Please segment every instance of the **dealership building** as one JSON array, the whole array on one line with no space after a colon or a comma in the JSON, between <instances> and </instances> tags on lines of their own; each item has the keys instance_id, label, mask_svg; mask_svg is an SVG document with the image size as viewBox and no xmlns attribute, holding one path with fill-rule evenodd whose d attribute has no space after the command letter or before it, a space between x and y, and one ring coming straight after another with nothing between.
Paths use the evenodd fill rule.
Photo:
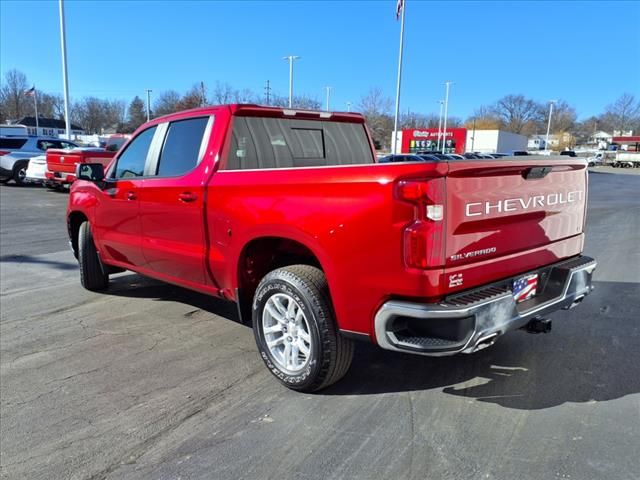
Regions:
<instances>
[{"instance_id":1,"label":"dealership building","mask_svg":"<svg viewBox=\"0 0 640 480\"><path fill-rule=\"evenodd\" d=\"M404 129L398 132L397 140L400 153L412 153L434 151L442 151L442 142L444 142L445 153L454 153L461 154L469 151L487 153L511 153L515 151L527 149L527 136L499 130L471 130L464 128L450 128L445 132L435 128L426 128L424 129Z\"/></svg>"}]
</instances>

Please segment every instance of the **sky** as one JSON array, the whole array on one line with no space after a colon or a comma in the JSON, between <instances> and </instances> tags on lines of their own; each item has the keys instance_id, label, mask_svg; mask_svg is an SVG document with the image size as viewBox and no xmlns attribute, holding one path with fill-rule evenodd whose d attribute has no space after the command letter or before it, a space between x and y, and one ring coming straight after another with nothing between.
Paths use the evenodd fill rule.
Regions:
<instances>
[{"instance_id":1,"label":"sky","mask_svg":"<svg viewBox=\"0 0 640 480\"><path fill-rule=\"evenodd\" d=\"M331 110L345 110L347 101L355 106L372 87L378 87L390 98L395 98L400 26L395 16L396 0L362 1L215 2L211 1L65 1L70 98L93 96L130 100L136 95L145 98L147 89L153 89L152 97L169 88L182 93L201 80L211 89L217 81L263 93L266 79L277 94L287 96L289 73L285 54L303 57L295 63L294 92L325 101L324 86L332 86ZM522 94L541 102L562 99L575 106L579 119L598 114L625 91L640 97L640 2L591 1L550 2L428 1L406 0L405 43L400 110L437 114L447 81L452 81L448 115L466 118L479 106L490 104L506 94ZM14 68L24 72L37 89L51 93L63 93L58 2L0 0L0 74Z\"/></svg>"}]
</instances>

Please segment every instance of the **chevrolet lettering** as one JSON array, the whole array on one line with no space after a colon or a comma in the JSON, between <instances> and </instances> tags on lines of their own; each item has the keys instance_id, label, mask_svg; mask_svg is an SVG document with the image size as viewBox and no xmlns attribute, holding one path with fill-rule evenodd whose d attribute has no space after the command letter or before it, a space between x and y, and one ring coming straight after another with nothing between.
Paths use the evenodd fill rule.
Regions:
<instances>
[{"instance_id":1,"label":"chevrolet lettering","mask_svg":"<svg viewBox=\"0 0 640 480\"><path fill-rule=\"evenodd\" d=\"M504 213L508 212L532 210L543 208L549 206L560 205L579 202L583 202L583 191L577 190L564 193L553 193L546 195L539 195L523 198L510 198L493 202L489 201L469 203L465 205L465 216L470 217L488 215L495 213Z\"/></svg>"}]
</instances>

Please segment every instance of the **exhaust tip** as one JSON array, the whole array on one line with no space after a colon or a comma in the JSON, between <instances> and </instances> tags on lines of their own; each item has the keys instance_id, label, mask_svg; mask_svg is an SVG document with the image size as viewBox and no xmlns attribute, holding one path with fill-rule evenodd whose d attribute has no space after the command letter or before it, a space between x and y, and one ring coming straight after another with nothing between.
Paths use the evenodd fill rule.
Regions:
<instances>
[{"instance_id":1,"label":"exhaust tip","mask_svg":"<svg viewBox=\"0 0 640 480\"><path fill-rule=\"evenodd\" d=\"M527 333L537 334L542 333L549 333L552 328L552 321L549 319L535 318L530 321L525 327Z\"/></svg>"}]
</instances>

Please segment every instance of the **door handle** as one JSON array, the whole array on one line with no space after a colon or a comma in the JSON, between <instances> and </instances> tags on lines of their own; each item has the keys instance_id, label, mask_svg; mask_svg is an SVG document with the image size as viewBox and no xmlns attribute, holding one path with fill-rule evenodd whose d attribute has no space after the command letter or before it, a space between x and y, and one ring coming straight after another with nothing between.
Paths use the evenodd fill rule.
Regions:
<instances>
[{"instance_id":1,"label":"door handle","mask_svg":"<svg viewBox=\"0 0 640 480\"><path fill-rule=\"evenodd\" d=\"M197 195L191 192L184 192L180 194L179 193L178 197L180 201L187 203L193 202L197 199Z\"/></svg>"},{"instance_id":2,"label":"door handle","mask_svg":"<svg viewBox=\"0 0 640 480\"><path fill-rule=\"evenodd\" d=\"M135 192L131 191L130 190L127 194L127 200L136 200L137 198L137 196Z\"/></svg>"}]
</instances>

